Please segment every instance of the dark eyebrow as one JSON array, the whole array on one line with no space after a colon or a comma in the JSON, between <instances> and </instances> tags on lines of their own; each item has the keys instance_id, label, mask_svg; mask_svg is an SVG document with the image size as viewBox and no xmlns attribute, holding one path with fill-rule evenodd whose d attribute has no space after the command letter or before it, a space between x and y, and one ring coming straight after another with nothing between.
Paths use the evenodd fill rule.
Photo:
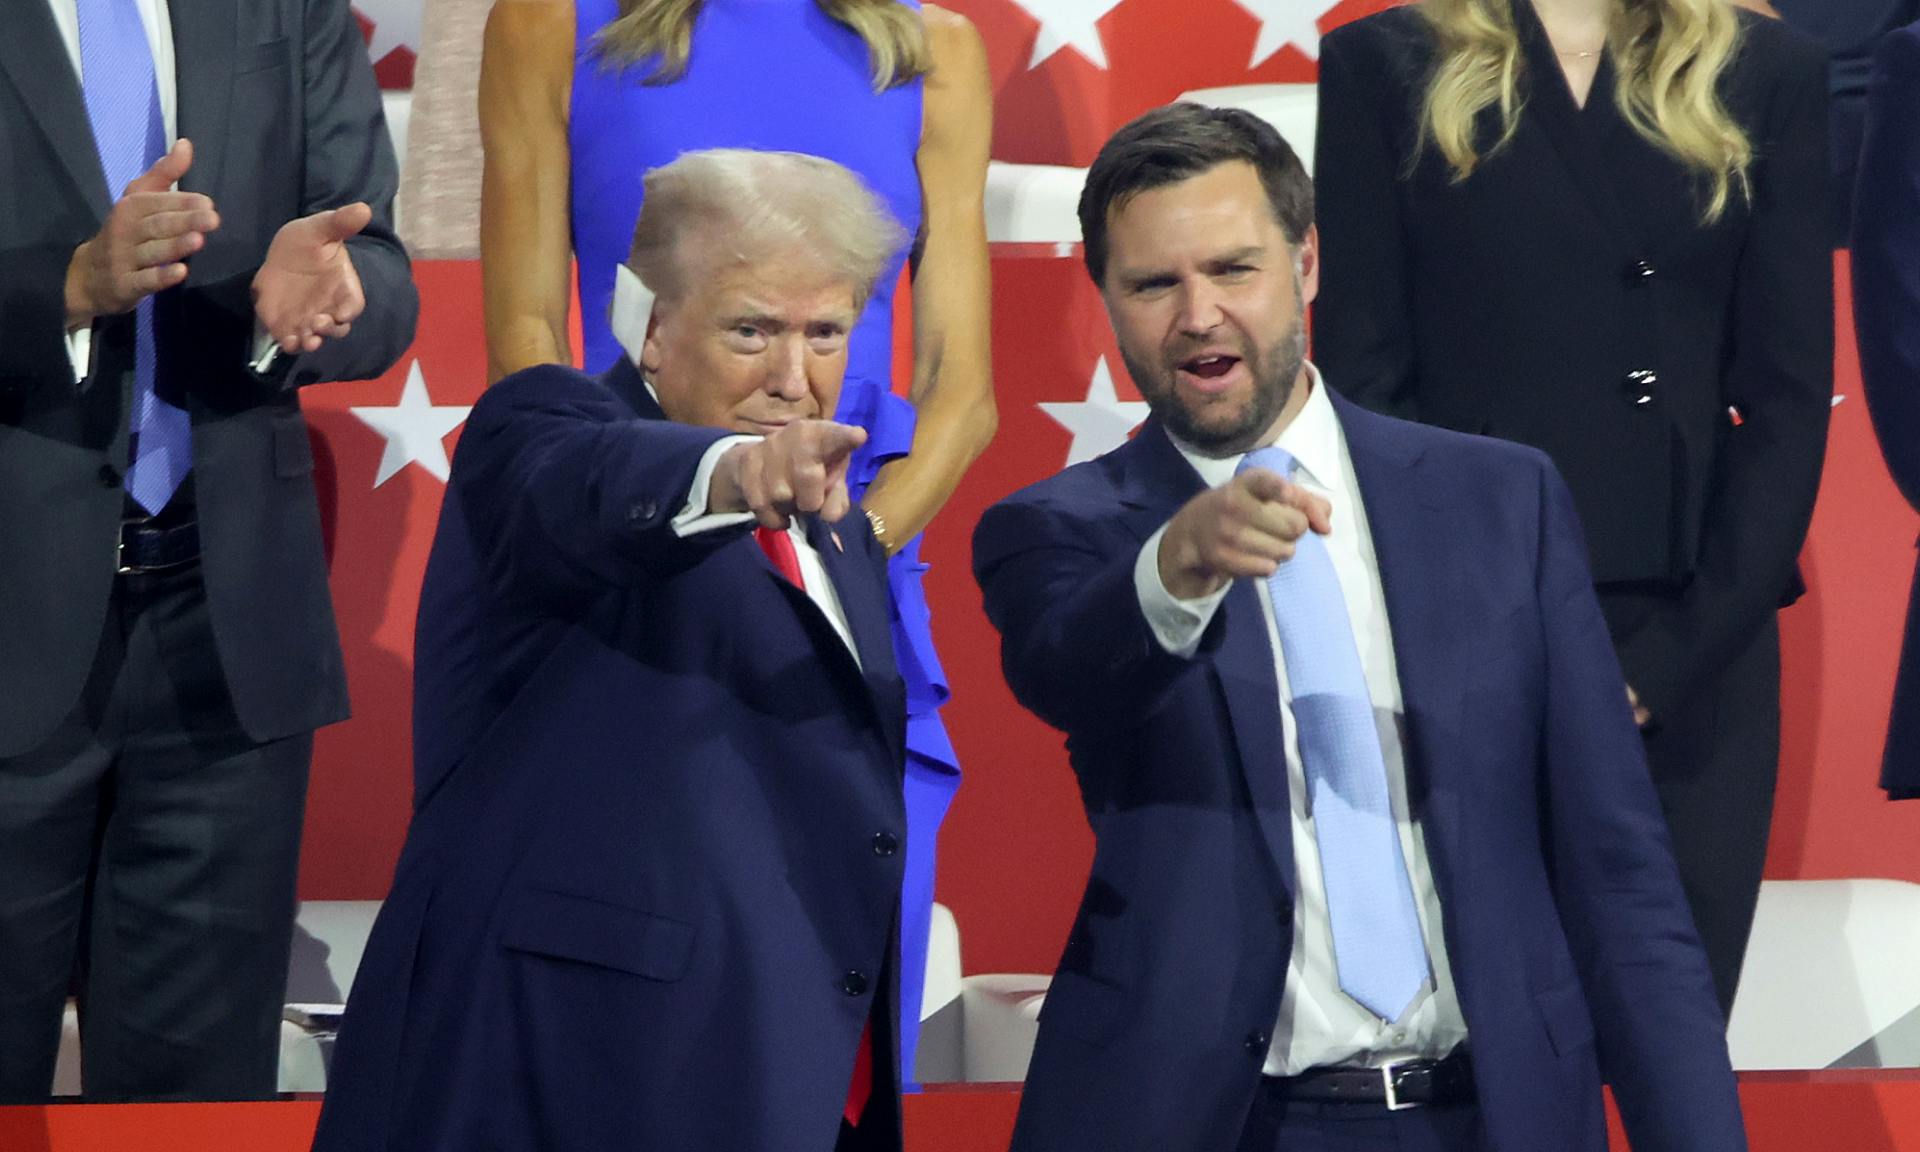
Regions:
<instances>
[{"instance_id":1,"label":"dark eyebrow","mask_svg":"<svg viewBox=\"0 0 1920 1152\"><path fill-rule=\"evenodd\" d=\"M1268 250L1263 245L1249 245L1209 259L1206 263L1208 267L1218 267L1242 264L1263 258Z\"/></svg>"},{"instance_id":2,"label":"dark eyebrow","mask_svg":"<svg viewBox=\"0 0 1920 1152\"><path fill-rule=\"evenodd\" d=\"M729 329L744 325L749 325L771 333L776 333L786 330L787 324L782 318L767 313L749 311L729 315L724 318L722 326Z\"/></svg>"}]
</instances>

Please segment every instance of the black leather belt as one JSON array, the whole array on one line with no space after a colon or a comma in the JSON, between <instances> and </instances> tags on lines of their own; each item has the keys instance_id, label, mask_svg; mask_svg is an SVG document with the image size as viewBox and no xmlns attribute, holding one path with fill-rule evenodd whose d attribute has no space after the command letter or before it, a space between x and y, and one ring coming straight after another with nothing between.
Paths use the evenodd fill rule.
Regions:
<instances>
[{"instance_id":1,"label":"black leather belt","mask_svg":"<svg viewBox=\"0 0 1920 1152\"><path fill-rule=\"evenodd\" d=\"M151 518L130 518L122 522L116 571L122 575L161 572L181 567L199 558L201 550L196 521L190 518L180 522L163 524Z\"/></svg>"},{"instance_id":2,"label":"black leather belt","mask_svg":"<svg viewBox=\"0 0 1920 1152\"><path fill-rule=\"evenodd\" d=\"M1427 1105L1465 1102L1474 1098L1474 1079L1470 1060L1464 1052L1457 1051L1441 1059L1390 1061L1379 1067L1318 1067L1293 1077L1263 1077L1263 1088L1280 1098L1297 1101L1366 1104L1397 1110Z\"/></svg>"}]
</instances>

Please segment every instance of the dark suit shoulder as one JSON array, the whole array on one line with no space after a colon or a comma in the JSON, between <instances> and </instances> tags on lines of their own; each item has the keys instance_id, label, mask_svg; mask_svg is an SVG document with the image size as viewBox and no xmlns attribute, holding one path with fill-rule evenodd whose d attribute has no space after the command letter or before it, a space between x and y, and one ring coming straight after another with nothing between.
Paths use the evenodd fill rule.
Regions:
<instances>
[{"instance_id":1,"label":"dark suit shoulder","mask_svg":"<svg viewBox=\"0 0 1920 1152\"><path fill-rule=\"evenodd\" d=\"M1068 510L1083 515L1087 512L1118 507L1117 495L1120 449L1092 460L1072 465L1058 473L1017 490L1001 500L996 506L1020 506Z\"/></svg>"},{"instance_id":2,"label":"dark suit shoulder","mask_svg":"<svg viewBox=\"0 0 1920 1152\"><path fill-rule=\"evenodd\" d=\"M1899 73L1911 82L1920 80L1920 21L1886 33L1879 39L1873 55L1875 72L1879 75Z\"/></svg>"},{"instance_id":3,"label":"dark suit shoulder","mask_svg":"<svg viewBox=\"0 0 1920 1152\"><path fill-rule=\"evenodd\" d=\"M1430 67L1434 52L1434 38L1431 23L1412 4L1387 9L1337 27L1322 38L1321 53L1322 66L1331 57L1337 74L1343 64L1356 75L1383 77L1403 86L1423 81Z\"/></svg>"},{"instance_id":4,"label":"dark suit shoulder","mask_svg":"<svg viewBox=\"0 0 1920 1152\"><path fill-rule=\"evenodd\" d=\"M1783 21L1762 16L1745 9L1736 12L1741 27L1738 54L1728 70L1733 83L1751 85L1763 91L1771 91L1782 86L1796 87L1812 84L1824 92L1828 83L1829 54L1818 41Z\"/></svg>"}]
</instances>

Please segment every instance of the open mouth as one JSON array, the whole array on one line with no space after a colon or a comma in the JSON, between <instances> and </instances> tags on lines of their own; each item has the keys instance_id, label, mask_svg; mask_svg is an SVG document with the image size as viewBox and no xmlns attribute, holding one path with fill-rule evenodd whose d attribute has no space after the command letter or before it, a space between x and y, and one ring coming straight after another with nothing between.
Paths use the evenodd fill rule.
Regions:
<instances>
[{"instance_id":1,"label":"open mouth","mask_svg":"<svg viewBox=\"0 0 1920 1152\"><path fill-rule=\"evenodd\" d=\"M1222 353L1197 356L1182 361L1176 366L1184 383L1203 391L1217 391L1227 386L1237 375L1237 370L1242 363L1240 357Z\"/></svg>"}]
</instances>

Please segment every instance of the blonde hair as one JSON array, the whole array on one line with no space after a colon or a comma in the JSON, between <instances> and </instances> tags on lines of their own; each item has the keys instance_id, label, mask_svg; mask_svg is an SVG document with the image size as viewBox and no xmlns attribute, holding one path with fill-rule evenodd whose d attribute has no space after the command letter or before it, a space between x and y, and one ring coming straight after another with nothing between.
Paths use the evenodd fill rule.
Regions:
<instances>
[{"instance_id":1,"label":"blonde hair","mask_svg":"<svg viewBox=\"0 0 1920 1152\"><path fill-rule=\"evenodd\" d=\"M594 50L615 67L635 66L651 59L654 63L644 82L663 85L682 78L688 66L694 24L704 0L619 0L619 15L594 35ZM907 83L931 70L931 55L920 12L898 0L814 0L823 13L858 34L868 47L875 92Z\"/></svg>"},{"instance_id":2,"label":"blonde hair","mask_svg":"<svg viewBox=\"0 0 1920 1152\"><path fill-rule=\"evenodd\" d=\"M751 264L795 252L853 287L856 306L863 306L889 260L904 246L908 237L880 199L851 170L819 157L797 153L732 149L713 149L687 153L643 175L644 194L628 262L641 281L665 300L679 300L689 289L690 257Z\"/></svg>"},{"instance_id":3,"label":"blonde hair","mask_svg":"<svg viewBox=\"0 0 1920 1152\"><path fill-rule=\"evenodd\" d=\"M1748 172L1753 156L1751 142L1720 101L1716 83L1738 48L1739 20L1726 0L1617 0L1606 47L1618 78L1613 98L1622 116L1637 133L1705 178L1710 190L1701 217L1709 223L1722 216L1736 186L1749 195ZM1431 142L1450 166L1456 181L1465 181L1482 158L1475 139L1476 119L1485 108L1498 107L1502 134L1486 153L1496 153L1512 139L1521 112L1520 79L1524 61L1511 5L1529 0L1419 0L1418 9L1434 30L1439 46L1437 65L1425 93L1419 149Z\"/></svg>"}]
</instances>

